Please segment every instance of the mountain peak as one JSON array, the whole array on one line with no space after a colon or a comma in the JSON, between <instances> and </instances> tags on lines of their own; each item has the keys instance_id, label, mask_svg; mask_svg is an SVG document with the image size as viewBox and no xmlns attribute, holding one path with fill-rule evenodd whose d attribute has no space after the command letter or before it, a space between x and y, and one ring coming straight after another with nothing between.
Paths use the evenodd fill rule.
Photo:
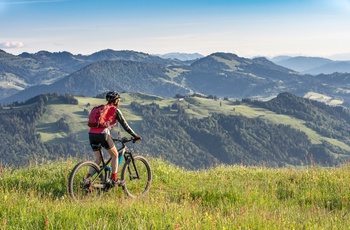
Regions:
<instances>
[{"instance_id":1,"label":"mountain peak","mask_svg":"<svg viewBox=\"0 0 350 230\"><path fill-rule=\"evenodd\" d=\"M229 60L236 59L245 59L243 58L238 56L238 55L231 53L217 52L216 53L212 53L212 54L208 56L210 57L218 57Z\"/></svg>"},{"instance_id":2,"label":"mountain peak","mask_svg":"<svg viewBox=\"0 0 350 230\"><path fill-rule=\"evenodd\" d=\"M204 56L198 53L188 53L172 52L173 53L169 53L160 55L155 55L165 59L176 59L182 61L186 61L195 60L204 57Z\"/></svg>"}]
</instances>

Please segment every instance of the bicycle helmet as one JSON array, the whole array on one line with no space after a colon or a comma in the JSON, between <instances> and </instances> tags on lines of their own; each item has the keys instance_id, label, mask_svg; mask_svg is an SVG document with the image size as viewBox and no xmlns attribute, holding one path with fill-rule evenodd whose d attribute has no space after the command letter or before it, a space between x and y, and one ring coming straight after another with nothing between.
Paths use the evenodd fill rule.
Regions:
<instances>
[{"instance_id":1,"label":"bicycle helmet","mask_svg":"<svg viewBox=\"0 0 350 230\"><path fill-rule=\"evenodd\" d=\"M109 103L110 103L114 101L119 98L120 98L120 94L115 91L111 91L106 94L106 99L108 102Z\"/></svg>"}]
</instances>

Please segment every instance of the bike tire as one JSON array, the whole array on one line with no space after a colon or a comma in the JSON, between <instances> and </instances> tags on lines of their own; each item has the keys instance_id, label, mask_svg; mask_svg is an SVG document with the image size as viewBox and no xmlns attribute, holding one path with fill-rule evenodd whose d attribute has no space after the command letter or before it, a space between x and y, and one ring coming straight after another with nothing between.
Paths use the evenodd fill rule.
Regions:
<instances>
[{"instance_id":1,"label":"bike tire","mask_svg":"<svg viewBox=\"0 0 350 230\"><path fill-rule=\"evenodd\" d=\"M136 198L145 194L149 191L151 185L152 179L152 172L149 164L147 160L142 156L133 156L134 160L128 159L125 163L122 169L121 179L125 181L124 191L128 196L132 198ZM139 175L137 179L136 168Z\"/></svg>"},{"instance_id":2,"label":"bike tire","mask_svg":"<svg viewBox=\"0 0 350 230\"><path fill-rule=\"evenodd\" d=\"M103 188L94 185L97 184L101 184L103 181L103 173L99 174L100 173L93 173L93 175L86 179L86 177L91 166L96 172L100 172L100 168L95 162L89 161L84 161L77 164L72 170L69 177L68 184L68 190L69 196L75 200L79 200L92 199L99 197L101 193Z\"/></svg>"}]
</instances>

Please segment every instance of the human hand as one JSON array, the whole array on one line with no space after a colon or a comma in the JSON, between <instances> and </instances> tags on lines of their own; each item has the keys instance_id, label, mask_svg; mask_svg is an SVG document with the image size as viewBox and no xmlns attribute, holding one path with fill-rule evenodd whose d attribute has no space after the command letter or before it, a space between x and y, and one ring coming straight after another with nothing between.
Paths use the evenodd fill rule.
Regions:
<instances>
[{"instance_id":1,"label":"human hand","mask_svg":"<svg viewBox=\"0 0 350 230\"><path fill-rule=\"evenodd\" d=\"M142 137L137 135L133 138L133 143L138 142L136 141L141 141L142 139Z\"/></svg>"}]
</instances>

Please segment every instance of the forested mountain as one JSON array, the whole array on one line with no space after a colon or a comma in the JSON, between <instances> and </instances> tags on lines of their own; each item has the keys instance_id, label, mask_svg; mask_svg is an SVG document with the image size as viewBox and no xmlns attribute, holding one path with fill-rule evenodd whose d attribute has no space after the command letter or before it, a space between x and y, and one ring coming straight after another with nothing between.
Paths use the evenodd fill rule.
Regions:
<instances>
[{"instance_id":1,"label":"forested mountain","mask_svg":"<svg viewBox=\"0 0 350 230\"><path fill-rule=\"evenodd\" d=\"M143 141L134 146L135 150L156 157L160 157L177 165L190 169L205 168L220 164L264 165L274 167L289 165L302 165L314 163L330 166L341 164L350 157L350 136L348 132L350 124L349 110L341 107L333 107L288 93L282 93L275 98L265 102L248 99L237 101L206 99L202 99L204 104L200 104L200 100L195 97L187 97L181 102L174 99L172 104L161 99L145 95L135 95L123 102L127 109L129 117L138 117L137 133L143 136ZM0 154L2 164L10 164L23 165L29 162L73 156L86 157L91 153L86 134L82 135L86 138L82 139L76 135L87 132L86 121L89 110L85 102L92 101L86 98L80 102L70 95L61 96L56 94L48 94L35 97L22 104L15 103L9 108L1 108L0 137L5 148ZM46 129L64 134L65 138L61 142L51 141L44 141L41 132ZM240 112L248 109L253 110L247 114L264 109L264 114L270 114L269 118L261 115L248 117ZM211 115L206 113L205 104L220 104ZM305 128L295 127L286 121L295 119L305 124ZM46 124L42 119L48 112L54 122ZM66 110L52 113L55 107L62 104ZM309 136L311 130L322 141L316 142L314 137ZM72 113L69 108L76 108ZM193 116L195 112L201 116Z\"/></svg>"},{"instance_id":2,"label":"forested mountain","mask_svg":"<svg viewBox=\"0 0 350 230\"><path fill-rule=\"evenodd\" d=\"M234 97L239 98L257 96L270 96L273 91L274 93L279 86L289 84L289 82L293 82L300 78L295 72L280 66L276 65L264 58L249 59L238 57L237 55L225 53L215 53L199 60L195 62L189 67L190 71L186 71L178 78L186 82L186 84L196 92L202 93L206 95L217 95L221 97Z\"/></svg>"},{"instance_id":3,"label":"forested mountain","mask_svg":"<svg viewBox=\"0 0 350 230\"><path fill-rule=\"evenodd\" d=\"M68 52L59 52L53 53L45 51L41 51L33 54L27 53L23 53L18 56L6 53L5 51L0 50L0 99L13 95L18 92L31 86L35 86L45 84L50 84L91 64L94 63L107 60L111 61L122 60L128 60L137 62L158 63L165 66L174 65L186 65L192 62L184 62L177 60L163 59L157 56L151 55L144 53L132 51L124 51L104 50L88 55L74 55ZM24 100L31 98L27 97Z\"/></svg>"},{"instance_id":4,"label":"forested mountain","mask_svg":"<svg viewBox=\"0 0 350 230\"><path fill-rule=\"evenodd\" d=\"M23 82L23 87L39 84L47 83L51 83L85 66L92 62L86 62L85 60L74 57L73 55L67 52L55 53L51 53L44 51L39 52L35 54L24 53L17 56L8 54L3 51L0 51L0 81L11 82L15 85L19 82Z\"/></svg>"},{"instance_id":5,"label":"forested mountain","mask_svg":"<svg viewBox=\"0 0 350 230\"><path fill-rule=\"evenodd\" d=\"M155 55L152 55L140 52L124 50L120 51L110 50L112 49L107 49L92 54L88 56L86 56L86 59L92 61L92 62L107 61L107 60L112 61L121 60L130 61L141 62L152 63L156 63L161 64L166 66L173 65L183 65L188 63L192 63L192 61L185 61L165 59Z\"/></svg>"},{"instance_id":6,"label":"forested mountain","mask_svg":"<svg viewBox=\"0 0 350 230\"><path fill-rule=\"evenodd\" d=\"M182 61L174 59L163 59L157 56L133 51L122 51L105 50L89 55L73 55L67 52L53 53L42 51L35 54L24 53L18 56L8 54L2 51L0 57L0 81L1 93L4 97L17 92L17 94L1 99L0 103L11 103L15 101L21 102L40 94L49 93L67 93L75 95L95 96L110 89L114 89L124 92L138 92L166 97L171 97L177 94L187 95L193 93L208 95L214 95L220 98L269 98L274 97L280 93L287 91L299 96L303 96L311 92L325 95L346 106L350 105L349 85L349 74L336 73L328 75L324 74L316 76L298 73L290 69L277 65L263 57L250 59L240 57L230 53L215 53L199 59L190 61Z\"/></svg>"},{"instance_id":7,"label":"forested mountain","mask_svg":"<svg viewBox=\"0 0 350 230\"><path fill-rule=\"evenodd\" d=\"M189 94L190 90L185 88L173 81L168 72L176 73L177 70L170 67L154 63L137 62L120 60L118 61L102 61L94 63L50 85L34 86L16 94L15 98L21 98L19 101L41 94L56 92L63 94L68 93L77 95L94 96L112 89L122 92L146 92L149 94L160 95L170 97L176 94Z\"/></svg>"}]
</instances>

